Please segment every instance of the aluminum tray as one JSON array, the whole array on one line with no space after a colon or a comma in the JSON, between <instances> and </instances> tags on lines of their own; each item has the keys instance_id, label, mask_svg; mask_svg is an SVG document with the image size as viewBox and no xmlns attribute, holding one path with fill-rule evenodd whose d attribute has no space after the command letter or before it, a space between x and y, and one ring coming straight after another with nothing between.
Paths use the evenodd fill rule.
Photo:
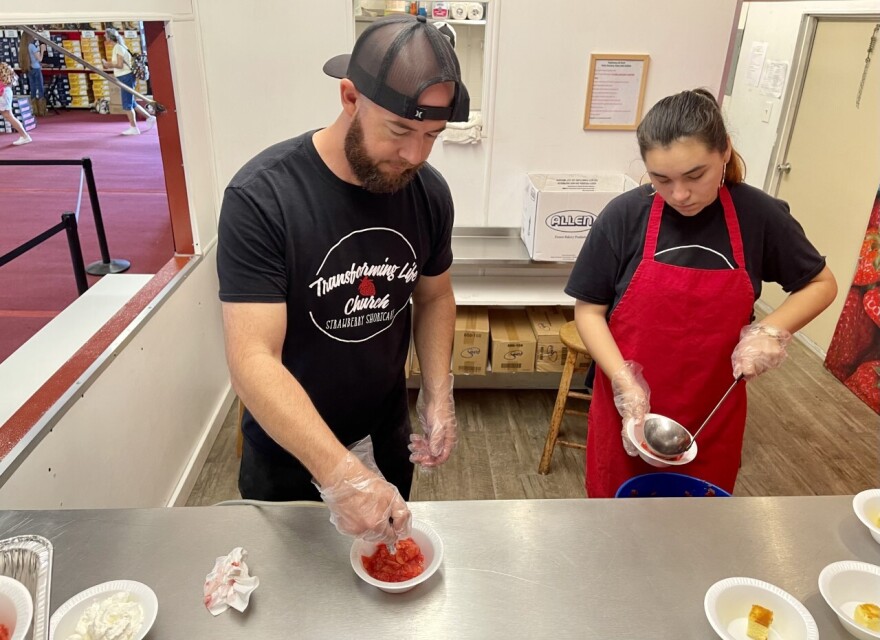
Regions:
<instances>
[{"instance_id":1,"label":"aluminum tray","mask_svg":"<svg viewBox=\"0 0 880 640\"><path fill-rule=\"evenodd\" d=\"M23 584L30 591L34 605L33 619L28 639L33 640L47 640L49 628L50 591L52 570L53 546L48 539L34 535L24 535L0 540L0 574L14 578Z\"/></svg>"}]
</instances>

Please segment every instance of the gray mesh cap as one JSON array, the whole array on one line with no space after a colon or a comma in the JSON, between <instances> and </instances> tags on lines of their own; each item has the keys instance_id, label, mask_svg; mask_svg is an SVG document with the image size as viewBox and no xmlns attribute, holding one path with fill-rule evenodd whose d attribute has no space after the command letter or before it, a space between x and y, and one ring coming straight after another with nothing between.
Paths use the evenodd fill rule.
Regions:
<instances>
[{"instance_id":1,"label":"gray mesh cap","mask_svg":"<svg viewBox=\"0 0 880 640\"><path fill-rule=\"evenodd\" d=\"M449 39L426 20L424 16L399 15L382 18L370 25L356 41L352 53L336 56L325 63L323 70L327 75L338 78L348 78L365 97L387 110L403 118L415 120L443 120L455 122L467 121L469 114L469 95L462 81L458 60ZM418 98L429 86L446 82L455 82L454 96L451 105L444 107L418 105Z\"/></svg>"}]
</instances>

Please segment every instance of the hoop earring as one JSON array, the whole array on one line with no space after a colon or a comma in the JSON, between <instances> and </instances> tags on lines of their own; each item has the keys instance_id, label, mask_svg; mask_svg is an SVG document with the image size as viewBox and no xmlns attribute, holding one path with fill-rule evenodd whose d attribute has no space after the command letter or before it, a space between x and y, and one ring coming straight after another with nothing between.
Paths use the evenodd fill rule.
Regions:
<instances>
[{"instance_id":1,"label":"hoop earring","mask_svg":"<svg viewBox=\"0 0 880 640\"><path fill-rule=\"evenodd\" d=\"M723 166L722 173L721 181L719 187L719 188L724 187L725 183L726 173L726 169L727 163L725 162Z\"/></svg>"}]
</instances>

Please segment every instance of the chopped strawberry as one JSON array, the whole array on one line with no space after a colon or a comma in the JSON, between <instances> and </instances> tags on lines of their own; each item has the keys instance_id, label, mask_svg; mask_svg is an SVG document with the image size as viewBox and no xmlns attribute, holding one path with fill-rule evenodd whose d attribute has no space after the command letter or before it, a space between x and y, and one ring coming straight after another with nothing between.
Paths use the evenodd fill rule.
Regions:
<instances>
[{"instance_id":1,"label":"chopped strawberry","mask_svg":"<svg viewBox=\"0 0 880 640\"><path fill-rule=\"evenodd\" d=\"M836 329L826 355L825 366L839 379L844 380L851 375L858 365L866 356L871 357L876 352L880 352L880 332L869 316L863 303L861 289L853 286L847 295Z\"/></svg>"},{"instance_id":2,"label":"chopped strawberry","mask_svg":"<svg viewBox=\"0 0 880 640\"><path fill-rule=\"evenodd\" d=\"M396 546L396 553L392 555L385 544L378 545L375 552L372 556L361 556L362 564L369 575L378 580L386 582L402 582L420 575L424 570L424 557L415 541L411 538L407 538L398 542Z\"/></svg>"},{"instance_id":3,"label":"chopped strawberry","mask_svg":"<svg viewBox=\"0 0 880 640\"><path fill-rule=\"evenodd\" d=\"M854 285L869 285L880 282L880 233L877 228L869 228L862 245L853 282Z\"/></svg>"},{"instance_id":4,"label":"chopped strawberry","mask_svg":"<svg viewBox=\"0 0 880 640\"><path fill-rule=\"evenodd\" d=\"M880 414L880 360L876 360L862 363L852 375L845 381L845 385L856 395L878 414Z\"/></svg>"},{"instance_id":5,"label":"chopped strawberry","mask_svg":"<svg viewBox=\"0 0 880 640\"><path fill-rule=\"evenodd\" d=\"M880 191L874 201L869 220L869 228L876 228L880 227Z\"/></svg>"}]
</instances>

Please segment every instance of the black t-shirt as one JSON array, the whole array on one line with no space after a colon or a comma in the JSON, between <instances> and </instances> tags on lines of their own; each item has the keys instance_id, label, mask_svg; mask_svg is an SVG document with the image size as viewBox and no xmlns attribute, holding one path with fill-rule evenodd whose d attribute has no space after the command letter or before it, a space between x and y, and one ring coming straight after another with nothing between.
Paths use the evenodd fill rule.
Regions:
<instances>
[{"instance_id":1,"label":"black t-shirt","mask_svg":"<svg viewBox=\"0 0 880 640\"><path fill-rule=\"evenodd\" d=\"M596 220L573 267L565 292L578 300L609 306L608 317L623 296L642 258L650 211L653 201L651 185L645 185L620 195L610 202ZM747 272L753 285L756 301L761 295L762 281L779 283L786 292L798 291L824 269L825 260L806 237L800 224L790 215L788 204L746 184L730 185L729 190L736 210L742 238ZM693 217L683 216L666 203L663 210L655 258L659 262L679 266L704 269L728 269L738 267L733 256L720 198Z\"/></svg>"},{"instance_id":2,"label":"black t-shirt","mask_svg":"<svg viewBox=\"0 0 880 640\"><path fill-rule=\"evenodd\" d=\"M233 178L226 190L219 220L218 267L221 301L287 303L287 328L281 360L306 391L321 416L345 445L378 430L398 428L407 418L404 368L411 332L410 297L420 276L438 276L450 268L453 207L449 187L437 171L426 164L408 186L393 194L374 194L337 178L318 155L310 132L270 147L248 162ZM253 445L266 453L284 453L249 415L242 428Z\"/></svg>"}]
</instances>

